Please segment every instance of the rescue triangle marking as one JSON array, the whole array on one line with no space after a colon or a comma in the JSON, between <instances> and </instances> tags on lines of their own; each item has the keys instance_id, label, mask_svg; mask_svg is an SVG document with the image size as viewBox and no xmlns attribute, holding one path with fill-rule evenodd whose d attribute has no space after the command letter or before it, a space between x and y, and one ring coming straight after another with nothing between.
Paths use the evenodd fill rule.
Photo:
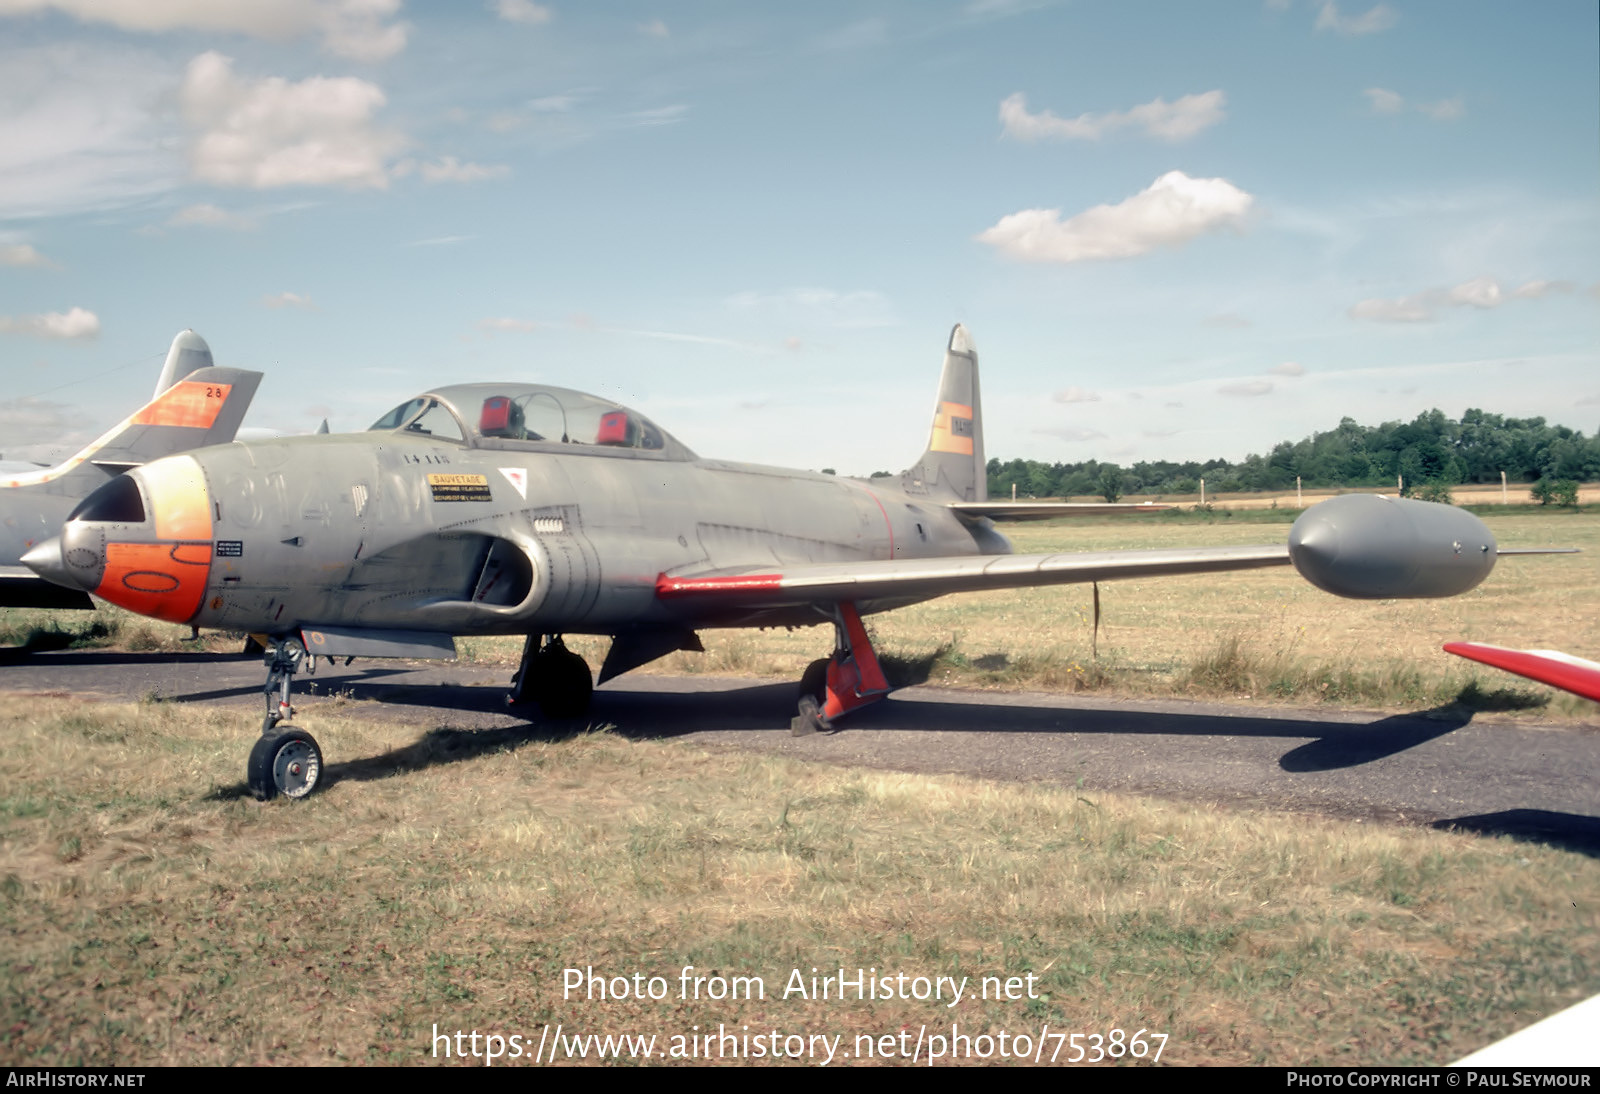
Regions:
<instances>
[{"instance_id":1,"label":"rescue triangle marking","mask_svg":"<svg viewBox=\"0 0 1600 1094\"><path fill-rule=\"evenodd\" d=\"M524 468L509 468L501 467L500 471L525 501L526 499L527 472Z\"/></svg>"}]
</instances>

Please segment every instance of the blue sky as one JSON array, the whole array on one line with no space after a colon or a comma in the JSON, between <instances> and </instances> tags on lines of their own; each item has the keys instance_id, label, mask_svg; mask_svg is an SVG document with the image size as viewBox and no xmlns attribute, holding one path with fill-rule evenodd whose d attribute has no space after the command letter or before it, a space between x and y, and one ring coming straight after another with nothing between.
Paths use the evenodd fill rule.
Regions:
<instances>
[{"instance_id":1,"label":"blue sky","mask_svg":"<svg viewBox=\"0 0 1600 1094\"><path fill-rule=\"evenodd\" d=\"M1511 4L1390 2L701 4L409 3L387 0L0 0L0 453L45 459L93 435L145 399L174 332L193 326L223 363L267 374L246 424L287 431L360 429L406 397L439 383L503 379L575 386L635 405L702 455L858 473L903 469L923 448L947 330L965 322L981 352L988 455L1053 461L1236 458L1353 418L1368 423L1472 406L1595 430L1600 420L1600 25L1588 0Z\"/></svg>"}]
</instances>

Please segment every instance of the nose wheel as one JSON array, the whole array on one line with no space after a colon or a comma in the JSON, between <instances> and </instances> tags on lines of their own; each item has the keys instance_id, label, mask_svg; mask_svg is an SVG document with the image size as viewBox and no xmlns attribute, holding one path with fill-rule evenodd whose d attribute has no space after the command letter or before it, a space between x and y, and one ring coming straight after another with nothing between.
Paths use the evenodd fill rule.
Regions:
<instances>
[{"instance_id":1,"label":"nose wheel","mask_svg":"<svg viewBox=\"0 0 1600 1094\"><path fill-rule=\"evenodd\" d=\"M319 784L322 770L322 755L317 741L305 730L289 727L280 732L262 736L252 748L247 767L247 778L254 797L263 802L279 795L292 799L304 798Z\"/></svg>"},{"instance_id":2,"label":"nose wheel","mask_svg":"<svg viewBox=\"0 0 1600 1094\"><path fill-rule=\"evenodd\" d=\"M296 713L290 702L292 678L307 662L313 671L315 662L307 657L306 650L299 640L291 637L273 640L266 654L268 677L264 690L267 708L260 737L252 748L247 764L247 783L257 800L266 801L280 795L292 799L306 798L317 786L322 776L323 761L320 747L314 737L304 730L283 724Z\"/></svg>"}]
</instances>

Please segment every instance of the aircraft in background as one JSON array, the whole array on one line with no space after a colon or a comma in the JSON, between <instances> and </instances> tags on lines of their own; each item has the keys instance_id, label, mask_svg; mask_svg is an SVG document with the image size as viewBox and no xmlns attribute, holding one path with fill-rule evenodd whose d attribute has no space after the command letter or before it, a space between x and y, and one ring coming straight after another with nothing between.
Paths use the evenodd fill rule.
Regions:
<instances>
[{"instance_id":1,"label":"aircraft in background","mask_svg":"<svg viewBox=\"0 0 1600 1094\"><path fill-rule=\"evenodd\" d=\"M1447 652L1526 677L1570 692L1591 700L1600 701L1600 663L1552 650L1515 650L1491 645L1466 642L1450 642L1442 647Z\"/></svg>"},{"instance_id":2,"label":"aircraft in background","mask_svg":"<svg viewBox=\"0 0 1600 1094\"><path fill-rule=\"evenodd\" d=\"M1487 577L1500 552L1486 525L1461 508L1354 494L1322 502L1299 517L1286 545L1015 555L994 519L1146 510L1150 507L988 501L976 350L959 324L948 339L928 446L899 478L864 480L703 459L645 417L618 404L564 388L514 382L439 387L397 406L363 433L242 442L150 462L101 487L72 513L57 538L32 548L22 561L48 579L159 619L253 633L268 647L267 712L246 769L256 796L305 796L319 781L323 754L311 734L288 725L292 678L311 656L453 658L453 635L511 634L527 636L509 700L537 702L550 718L581 716L595 684L588 665L562 642L567 633L611 636L600 683L676 650L699 650L701 628L833 625L834 649L804 673L794 732L817 731L890 691L861 617L953 592L1289 566L1329 593L1364 598L1433 597L1463 593Z\"/></svg>"},{"instance_id":3,"label":"aircraft in background","mask_svg":"<svg viewBox=\"0 0 1600 1094\"><path fill-rule=\"evenodd\" d=\"M181 331L173 340L151 401L59 466L0 472L0 606L90 609L94 605L85 591L53 585L19 564L20 557L40 542L54 536L81 500L133 467L188 449L232 441L262 377L258 372L215 368L208 344L192 330Z\"/></svg>"}]
</instances>

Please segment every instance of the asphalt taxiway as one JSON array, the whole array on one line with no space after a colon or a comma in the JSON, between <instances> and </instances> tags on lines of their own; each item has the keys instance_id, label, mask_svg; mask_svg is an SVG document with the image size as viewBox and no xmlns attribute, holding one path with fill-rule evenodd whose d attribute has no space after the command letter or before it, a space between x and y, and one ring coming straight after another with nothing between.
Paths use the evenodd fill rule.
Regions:
<instances>
[{"instance_id":1,"label":"asphalt taxiway","mask_svg":"<svg viewBox=\"0 0 1600 1094\"><path fill-rule=\"evenodd\" d=\"M628 675L597 689L585 723L545 723L508 712L503 701L510 668L467 664L365 661L346 667L320 664L316 675L296 678L297 723L319 735L335 782L341 762L356 762L320 724L339 718L378 718L463 733L568 732L585 724L607 725L632 738L683 739L704 747L755 749L837 764L1058 783L1075 787L1518 835L1600 856L1600 725L1531 725L1452 709L1392 714L1008 692L910 687L855 715L836 732L796 738L788 730L796 688L790 683L709 676ZM165 700L223 705L239 711L241 754L259 726L265 670L260 659L230 655L59 651L0 663L0 692L60 694L114 702L158 695Z\"/></svg>"}]
</instances>

